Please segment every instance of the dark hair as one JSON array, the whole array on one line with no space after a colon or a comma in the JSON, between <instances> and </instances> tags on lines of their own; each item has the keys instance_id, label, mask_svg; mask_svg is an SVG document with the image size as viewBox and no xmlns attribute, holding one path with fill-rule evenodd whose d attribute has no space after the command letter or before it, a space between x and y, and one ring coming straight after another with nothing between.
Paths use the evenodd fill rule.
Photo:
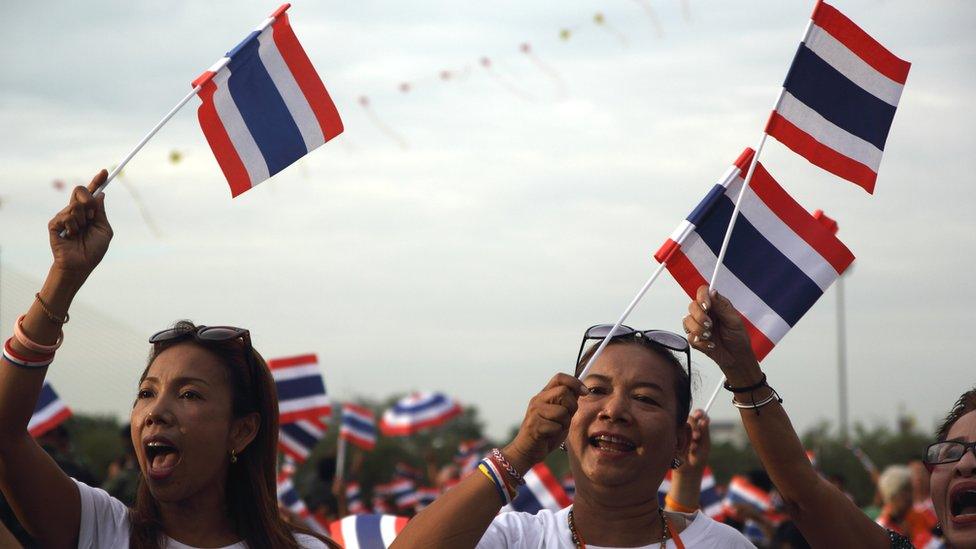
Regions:
<instances>
[{"instance_id":1,"label":"dark hair","mask_svg":"<svg viewBox=\"0 0 976 549\"><path fill-rule=\"evenodd\" d=\"M949 431L956 421L964 415L972 411L976 410L976 386L961 395L953 407L947 415L943 423L938 429L936 433L936 438L938 442L946 441Z\"/></svg>"},{"instance_id":2,"label":"dark hair","mask_svg":"<svg viewBox=\"0 0 976 549\"><path fill-rule=\"evenodd\" d=\"M676 423L679 427L687 421L691 406L691 380L685 368L677 357L666 347L646 337L625 336L611 338L607 346L623 344L632 344L639 345L655 354L673 366L674 380L674 392L676 397L677 407ZM583 353L578 364L576 365L575 376L578 377L598 347L594 345Z\"/></svg>"},{"instance_id":3,"label":"dark hair","mask_svg":"<svg viewBox=\"0 0 976 549\"><path fill-rule=\"evenodd\" d=\"M278 434L278 410L275 384L267 364L258 352L252 349L250 361L239 339L224 341L201 341L191 338L166 341L155 345L140 380L144 380L153 361L166 349L181 343L192 343L217 356L225 366L232 393L232 414L235 419L256 412L260 417L257 435L237 456L237 462L230 467L226 484L225 503L229 518L236 531L250 547L299 548L293 533L298 532L314 536L331 545L331 541L306 529L286 522L279 514L277 505L276 470ZM152 549L158 549L162 530L158 507L141 473L135 505L130 511L131 530L130 547ZM199 328L190 321L183 320L175 323L174 328L182 332L193 333Z\"/></svg>"}]
</instances>

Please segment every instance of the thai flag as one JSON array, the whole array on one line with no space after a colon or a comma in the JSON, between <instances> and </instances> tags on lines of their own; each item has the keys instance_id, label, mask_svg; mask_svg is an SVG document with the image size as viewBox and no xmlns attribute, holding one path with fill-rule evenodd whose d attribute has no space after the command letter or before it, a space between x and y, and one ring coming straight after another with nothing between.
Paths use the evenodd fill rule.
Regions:
<instances>
[{"instance_id":1,"label":"thai flag","mask_svg":"<svg viewBox=\"0 0 976 549\"><path fill-rule=\"evenodd\" d=\"M305 462L316 445L326 435L327 427L319 418L309 420L300 420L280 425L279 430L279 447L286 454L300 463Z\"/></svg>"},{"instance_id":2,"label":"thai flag","mask_svg":"<svg viewBox=\"0 0 976 549\"><path fill-rule=\"evenodd\" d=\"M289 466L286 461L286 464L279 473L277 480L277 497L281 506L285 508L305 522L305 525L315 531L322 534L327 534L328 528L318 518L311 514L304 502L300 497L293 483L293 477L294 469L293 465Z\"/></svg>"},{"instance_id":3,"label":"thai flag","mask_svg":"<svg viewBox=\"0 0 976 549\"><path fill-rule=\"evenodd\" d=\"M330 534L332 539L346 549L384 549L389 547L408 522L408 518L385 514L350 515L330 524Z\"/></svg>"},{"instance_id":4,"label":"thai flag","mask_svg":"<svg viewBox=\"0 0 976 549\"><path fill-rule=\"evenodd\" d=\"M346 486L345 492L347 509L350 514L362 514L367 512L365 505L362 498L362 491L360 485L354 482L350 482Z\"/></svg>"},{"instance_id":5,"label":"thai flag","mask_svg":"<svg viewBox=\"0 0 976 549\"><path fill-rule=\"evenodd\" d=\"M416 482L421 482L423 479L423 475L422 471L404 462L398 462L395 466L394 473L396 477L410 480Z\"/></svg>"},{"instance_id":6,"label":"thai flag","mask_svg":"<svg viewBox=\"0 0 976 549\"><path fill-rule=\"evenodd\" d=\"M459 468L460 475L464 476L476 469L481 457L482 450L487 446L487 442L483 439L476 439L478 440L462 441L459 445L458 450L455 456L455 462Z\"/></svg>"},{"instance_id":7,"label":"thai flag","mask_svg":"<svg viewBox=\"0 0 976 549\"><path fill-rule=\"evenodd\" d=\"M895 56L838 10L821 0L816 5L808 32L799 47L784 83L784 92L768 122L766 132L812 163L873 193L878 171L886 141L899 100L910 69L910 63Z\"/></svg>"},{"instance_id":8,"label":"thai flag","mask_svg":"<svg viewBox=\"0 0 976 549\"><path fill-rule=\"evenodd\" d=\"M570 501L574 501L576 487L575 486L575 480L571 473L567 473L563 478L561 484L566 494Z\"/></svg>"},{"instance_id":9,"label":"thai flag","mask_svg":"<svg viewBox=\"0 0 976 549\"><path fill-rule=\"evenodd\" d=\"M283 424L293 422L300 419L318 420L331 415L331 405L315 354L308 354L292 357L268 360L267 362L275 381L279 404L279 423Z\"/></svg>"},{"instance_id":10,"label":"thai flag","mask_svg":"<svg viewBox=\"0 0 976 549\"><path fill-rule=\"evenodd\" d=\"M714 475L710 467L704 469L700 488L699 507L704 514L713 518L720 516L723 512L723 501L721 496L718 491ZM669 470L658 489L659 504L663 507L665 504L665 497L670 490L673 472Z\"/></svg>"},{"instance_id":11,"label":"thai flag","mask_svg":"<svg viewBox=\"0 0 976 549\"><path fill-rule=\"evenodd\" d=\"M286 11L291 5L284 4L223 58L193 81L193 87L202 86L198 94L202 102L198 112L201 127L228 182L233 196L241 194L282 170L312 150L341 133L343 128L339 115L327 91L290 26Z\"/></svg>"},{"instance_id":12,"label":"thai flag","mask_svg":"<svg viewBox=\"0 0 976 549\"><path fill-rule=\"evenodd\" d=\"M433 503L440 494L440 492L437 488L429 487L422 487L417 489L417 497L416 512L419 512Z\"/></svg>"},{"instance_id":13,"label":"thai flag","mask_svg":"<svg viewBox=\"0 0 976 549\"><path fill-rule=\"evenodd\" d=\"M742 476L737 475L733 476L729 484L725 500L725 505L730 506L737 504L743 504L748 505L759 511L764 513L772 510L773 508L771 495L765 491L751 483L748 479Z\"/></svg>"},{"instance_id":14,"label":"thai flag","mask_svg":"<svg viewBox=\"0 0 976 549\"><path fill-rule=\"evenodd\" d=\"M418 503L418 497L415 483L406 477L383 484L374 487L374 493L394 502L398 509L403 510L411 509Z\"/></svg>"},{"instance_id":15,"label":"thai flag","mask_svg":"<svg viewBox=\"0 0 976 549\"><path fill-rule=\"evenodd\" d=\"M805 210L757 163L751 182L742 201L741 207L728 247L721 274L716 281L716 289L731 301L743 317L757 359L762 360L855 258L846 246ZM654 258L666 264L667 268L690 297L694 298L697 288L707 284L712 272L753 152L748 148L658 251Z\"/></svg>"},{"instance_id":16,"label":"thai flag","mask_svg":"<svg viewBox=\"0 0 976 549\"><path fill-rule=\"evenodd\" d=\"M373 500L373 512L377 514L391 514L394 510L387 502L385 498L380 496L374 495Z\"/></svg>"},{"instance_id":17,"label":"thai flag","mask_svg":"<svg viewBox=\"0 0 976 549\"><path fill-rule=\"evenodd\" d=\"M459 404L449 397L441 393L432 393L423 392L410 395L401 399L383 414L380 427L382 434L389 436L404 436L413 434L423 430L441 425L461 414L462 410Z\"/></svg>"},{"instance_id":18,"label":"thai flag","mask_svg":"<svg viewBox=\"0 0 976 549\"><path fill-rule=\"evenodd\" d=\"M59 397L48 381L44 381L38 400L28 424L28 432L33 437L39 437L62 423L72 415L71 411Z\"/></svg>"},{"instance_id":19,"label":"thai flag","mask_svg":"<svg viewBox=\"0 0 976 549\"><path fill-rule=\"evenodd\" d=\"M344 439L367 451L371 450L375 447L377 434L374 415L369 409L352 404L344 404L342 408L342 416L339 436Z\"/></svg>"},{"instance_id":20,"label":"thai flag","mask_svg":"<svg viewBox=\"0 0 976 549\"><path fill-rule=\"evenodd\" d=\"M556 512L572 504L572 500L568 497L559 481L544 463L538 463L523 476L525 481L524 485L519 486L517 495L510 505L504 507L501 511L517 511L535 514L544 509Z\"/></svg>"}]
</instances>

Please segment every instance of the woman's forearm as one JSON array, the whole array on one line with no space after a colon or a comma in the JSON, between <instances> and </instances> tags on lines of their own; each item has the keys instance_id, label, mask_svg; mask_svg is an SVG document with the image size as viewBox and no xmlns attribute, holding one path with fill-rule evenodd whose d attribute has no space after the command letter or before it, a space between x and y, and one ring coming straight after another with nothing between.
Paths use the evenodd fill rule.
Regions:
<instances>
[{"instance_id":1,"label":"woman's forearm","mask_svg":"<svg viewBox=\"0 0 976 549\"><path fill-rule=\"evenodd\" d=\"M475 471L458 484L436 499L434 503L426 508L408 522L407 526L397 537L392 547L397 548L443 548L447 549L462 548L472 548L476 546L502 506L495 487L489 479L479 471Z\"/></svg>"},{"instance_id":2,"label":"woman's forearm","mask_svg":"<svg viewBox=\"0 0 976 549\"><path fill-rule=\"evenodd\" d=\"M3 359L0 370L0 441L25 436L27 427L43 383L47 368L25 369ZM39 293L40 298L51 313L63 316L81 285L71 277L51 269ZM20 322L22 333L33 342L46 346L54 345L60 336L62 325L50 318L36 298ZM42 356L23 345L15 338L10 338L11 349L19 356L34 359ZM0 455L4 450L6 445L0 444ZM12 336L13 327L1 327L9 329Z\"/></svg>"}]
</instances>

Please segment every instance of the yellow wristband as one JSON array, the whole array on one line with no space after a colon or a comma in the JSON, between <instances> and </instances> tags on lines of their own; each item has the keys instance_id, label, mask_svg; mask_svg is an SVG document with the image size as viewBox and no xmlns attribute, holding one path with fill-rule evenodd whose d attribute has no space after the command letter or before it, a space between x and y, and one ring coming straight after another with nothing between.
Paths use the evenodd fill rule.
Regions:
<instances>
[{"instance_id":1,"label":"yellow wristband","mask_svg":"<svg viewBox=\"0 0 976 549\"><path fill-rule=\"evenodd\" d=\"M668 494L665 497L665 505L667 509L683 513L693 513L697 511L697 507L689 507L685 506L678 502Z\"/></svg>"}]
</instances>

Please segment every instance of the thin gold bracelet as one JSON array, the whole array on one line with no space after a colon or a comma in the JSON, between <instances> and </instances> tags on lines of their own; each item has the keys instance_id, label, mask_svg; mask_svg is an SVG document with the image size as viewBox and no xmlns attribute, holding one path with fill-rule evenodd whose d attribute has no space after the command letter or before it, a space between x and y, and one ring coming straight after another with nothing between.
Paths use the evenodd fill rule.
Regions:
<instances>
[{"instance_id":1,"label":"thin gold bracelet","mask_svg":"<svg viewBox=\"0 0 976 549\"><path fill-rule=\"evenodd\" d=\"M38 291L35 295L37 301L45 314L53 323L60 324L65 324L69 322L70 318L69 314L66 312L63 318L56 315L51 311L47 305L43 300Z\"/></svg>"}]
</instances>

